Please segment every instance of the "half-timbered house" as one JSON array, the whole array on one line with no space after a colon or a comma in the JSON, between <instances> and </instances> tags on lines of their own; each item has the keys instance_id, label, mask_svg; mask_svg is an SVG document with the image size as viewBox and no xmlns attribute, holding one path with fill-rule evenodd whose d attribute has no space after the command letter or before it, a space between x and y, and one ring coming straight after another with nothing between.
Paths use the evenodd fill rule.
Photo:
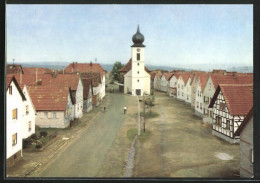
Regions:
<instances>
[{"instance_id":1,"label":"half-timbered house","mask_svg":"<svg viewBox=\"0 0 260 183\"><path fill-rule=\"evenodd\" d=\"M213 119L212 134L221 138L231 143L235 143L239 142L239 136L236 136L235 134L245 117L249 112L253 105L253 84L219 84L208 108L213 108Z\"/></svg>"}]
</instances>

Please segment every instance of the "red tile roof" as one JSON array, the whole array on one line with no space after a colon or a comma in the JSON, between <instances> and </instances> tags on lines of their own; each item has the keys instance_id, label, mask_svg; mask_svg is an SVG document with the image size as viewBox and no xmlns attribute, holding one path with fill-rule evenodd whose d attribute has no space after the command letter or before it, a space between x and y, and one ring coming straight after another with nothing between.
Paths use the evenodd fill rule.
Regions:
<instances>
[{"instance_id":1,"label":"red tile roof","mask_svg":"<svg viewBox=\"0 0 260 183\"><path fill-rule=\"evenodd\" d=\"M66 109L67 101L68 101L69 89L68 87L55 85L43 86L40 85L36 86L28 86L28 90L33 103L35 107L36 111L63 111Z\"/></svg>"},{"instance_id":2,"label":"red tile roof","mask_svg":"<svg viewBox=\"0 0 260 183\"><path fill-rule=\"evenodd\" d=\"M53 86L57 85L60 86L64 86L68 88L70 87L72 91L76 91L77 89L78 84L80 79L80 76L79 75L74 73L75 74L59 74L48 83L46 84Z\"/></svg>"},{"instance_id":3,"label":"red tile roof","mask_svg":"<svg viewBox=\"0 0 260 183\"><path fill-rule=\"evenodd\" d=\"M20 94L23 100L27 100L26 99L22 91L22 90L19 85L15 77L11 75L7 75L6 78L6 90L7 92L8 88L13 81L15 85L18 90L18 91Z\"/></svg>"},{"instance_id":4,"label":"red tile roof","mask_svg":"<svg viewBox=\"0 0 260 183\"><path fill-rule=\"evenodd\" d=\"M101 65L97 63L82 63L72 62L74 63L70 63L65 69L65 72L69 73L78 72L82 73L83 72L99 72L103 78L105 71Z\"/></svg>"},{"instance_id":5,"label":"red tile roof","mask_svg":"<svg viewBox=\"0 0 260 183\"><path fill-rule=\"evenodd\" d=\"M216 89L219 84L252 84L253 82L253 75L237 75L236 77L224 75L212 75L210 76L213 82L214 88Z\"/></svg>"},{"instance_id":6,"label":"red tile roof","mask_svg":"<svg viewBox=\"0 0 260 183\"><path fill-rule=\"evenodd\" d=\"M217 88L209 107L212 108L215 102L220 91L221 91L223 95L227 105L230 115L240 115L244 116L248 114L249 110L252 108L253 104L253 84L220 84Z\"/></svg>"},{"instance_id":7,"label":"red tile roof","mask_svg":"<svg viewBox=\"0 0 260 183\"><path fill-rule=\"evenodd\" d=\"M149 74L151 75L151 80L153 81L156 75L156 73L154 72Z\"/></svg>"},{"instance_id":8,"label":"red tile roof","mask_svg":"<svg viewBox=\"0 0 260 183\"><path fill-rule=\"evenodd\" d=\"M124 65L125 66L120 69L119 68L119 72L123 72L126 73L131 70L132 64L132 58ZM149 73L150 72L152 72L147 68L145 66L145 71Z\"/></svg>"},{"instance_id":9,"label":"red tile roof","mask_svg":"<svg viewBox=\"0 0 260 183\"><path fill-rule=\"evenodd\" d=\"M173 74L174 73L165 73L163 74L166 80L169 81L169 80Z\"/></svg>"},{"instance_id":10,"label":"red tile roof","mask_svg":"<svg viewBox=\"0 0 260 183\"><path fill-rule=\"evenodd\" d=\"M92 79L82 79L83 87L83 96L84 100L87 100L88 98L90 88L93 95L92 86L91 88L91 83Z\"/></svg>"},{"instance_id":11,"label":"red tile roof","mask_svg":"<svg viewBox=\"0 0 260 183\"><path fill-rule=\"evenodd\" d=\"M7 64L6 69L7 74L21 73L20 72L21 70L22 74L24 72L22 66L17 64Z\"/></svg>"},{"instance_id":12,"label":"red tile roof","mask_svg":"<svg viewBox=\"0 0 260 183\"><path fill-rule=\"evenodd\" d=\"M41 74L52 73L52 70L48 68L44 68L32 67L23 67L24 74L36 74L36 68L37 70L37 74Z\"/></svg>"},{"instance_id":13,"label":"red tile roof","mask_svg":"<svg viewBox=\"0 0 260 183\"><path fill-rule=\"evenodd\" d=\"M81 73L81 78L84 79L91 79L92 81L92 85L93 87L97 87L101 82L101 80L100 73L92 72L83 72L85 73Z\"/></svg>"},{"instance_id":14,"label":"red tile roof","mask_svg":"<svg viewBox=\"0 0 260 183\"><path fill-rule=\"evenodd\" d=\"M202 74L198 76L198 78L200 82L201 90L203 91L209 76L208 74Z\"/></svg>"}]
</instances>

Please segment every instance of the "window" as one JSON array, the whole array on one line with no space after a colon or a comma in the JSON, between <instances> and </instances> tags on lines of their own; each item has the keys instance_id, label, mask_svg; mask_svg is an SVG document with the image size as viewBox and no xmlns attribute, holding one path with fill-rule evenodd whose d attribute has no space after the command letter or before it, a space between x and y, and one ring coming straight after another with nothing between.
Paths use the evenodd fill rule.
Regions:
<instances>
[{"instance_id":1,"label":"window","mask_svg":"<svg viewBox=\"0 0 260 183\"><path fill-rule=\"evenodd\" d=\"M140 53L137 53L137 60L140 60Z\"/></svg>"},{"instance_id":2,"label":"window","mask_svg":"<svg viewBox=\"0 0 260 183\"><path fill-rule=\"evenodd\" d=\"M225 103L221 102L220 103L220 110L224 111L225 109Z\"/></svg>"},{"instance_id":3,"label":"window","mask_svg":"<svg viewBox=\"0 0 260 183\"><path fill-rule=\"evenodd\" d=\"M197 102L197 108L199 108L199 102Z\"/></svg>"},{"instance_id":4,"label":"window","mask_svg":"<svg viewBox=\"0 0 260 183\"><path fill-rule=\"evenodd\" d=\"M202 111L202 103L200 103L200 108Z\"/></svg>"},{"instance_id":5,"label":"window","mask_svg":"<svg viewBox=\"0 0 260 183\"><path fill-rule=\"evenodd\" d=\"M210 112L210 116L212 119L213 115L213 112L211 110Z\"/></svg>"},{"instance_id":6,"label":"window","mask_svg":"<svg viewBox=\"0 0 260 183\"><path fill-rule=\"evenodd\" d=\"M139 79L136 81L139 82Z\"/></svg>"},{"instance_id":7,"label":"window","mask_svg":"<svg viewBox=\"0 0 260 183\"><path fill-rule=\"evenodd\" d=\"M137 71L137 74L139 74L139 71Z\"/></svg>"},{"instance_id":8,"label":"window","mask_svg":"<svg viewBox=\"0 0 260 183\"><path fill-rule=\"evenodd\" d=\"M18 113L17 109L18 108L12 110L12 119L17 119L18 115L17 117L17 111Z\"/></svg>"},{"instance_id":9,"label":"window","mask_svg":"<svg viewBox=\"0 0 260 183\"><path fill-rule=\"evenodd\" d=\"M13 146L17 144L17 133L16 133L12 135L12 144Z\"/></svg>"},{"instance_id":10,"label":"window","mask_svg":"<svg viewBox=\"0 0 260 183\"><path fill-rule=\"evenodd\" d=\"M57 118L56 113L57 112L53 112L53 118Z\"/></svg>"},{"instance_id":11,"label":"window","mask_svg":"<svg viewBox=\"0 0 260 183\"><path fill-rule=\"evenodd\" d=\"M226 129L229 130L230 130L230 120L226 120Z\"/></svg>"},{"instance_id":12,"label":"window","mask_svg":"<svg viewBox=\"0 0 260 183\"><path fill-rule=\"evenodd\" d=\"M136 64L139 66L139 63Z\"/></svg>"},{"instance_id":13,"label":"window","mask_svg":"<svg viewBox=\"0 0 260 183\"><path fill-rule=\"evenodd\" d=\"M28 130L30 133L31 129L31 121L29 121L28 124Z\"/></svg>"},{"instance_id":14,"label":"window","mask_svg":"<svg viewBox=\"0 0 260 183\"><path fill-rule=\"evenodd\" d=\"M44 112L44 115L47 120L48 117L48 112Z\"/></svg>"},{"instance_id":15,"label":"window","mask_svg":"<svg viewBox=\"0 0 260 183\"><path fill-rule=\"evenodd\" d=\"M216 124L220 126L222 122L221 117L220 116L216 116Z\"/></svg>"},{"instance_id":16,"label":"window","mask_svg":"<svg viewBox=\"0 0 260 183\"><path fill-rule=\"evenodd\" d=\"M12 86L9 86L9 94L12 95Z\"/></svg>"},{"instance_id":17,"label":"window","mask_svg":"<svg viewBox=\"0 0 260 183\"><path fill-rule=\"evenodd\" d=\"M252 164L254 161L254 152L252 147L250 150L250 158Z\"/></svg>"},{"instance_id":18,"label":"window","mask_svg":"<svg viewBox=\"0 0 260 183\"><path fill-rule=\"evenodd\" d=\"M178 88L180 88L180 85L178 83Z\"/></svg>"},{"instance_id":19,"label":"window","mask_svg":"<svg viewBox=\"0 0 260 183\"><path fill-rule=\"evenodd\" d=\"M180 95L178 90L178 97Z\"/></svg>"},{"instance_id":20,"label":"window","mask_svg":"<svg viewBox=\"0 0 260 183\"><path fill-rule=\"evenodd\" d=\"M26 105L26 115L29 114L29 107L30 106Z\"/></svg>"},{"instance_id":21,"label":"window","mask_svg":"<svg viewBox=\"0 0 260 183\"><path fill-rule=\"evenodd\" d=\"M199 89L198 91L198 98L199 96Z\"/></svg>"}]
</instances>

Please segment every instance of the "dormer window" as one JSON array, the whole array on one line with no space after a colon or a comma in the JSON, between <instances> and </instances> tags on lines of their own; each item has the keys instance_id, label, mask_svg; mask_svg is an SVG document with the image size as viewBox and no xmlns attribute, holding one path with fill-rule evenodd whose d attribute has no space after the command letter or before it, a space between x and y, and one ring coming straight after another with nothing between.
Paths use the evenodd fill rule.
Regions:
<instances>
[{"instance_id":1,"label":"dormer window","mask_svg":"<svg viewBox=\"0 0 260 183\"><path fill-rule=\"evenodd\" d=\"M9 86L9 94L12 95L12 86Z\"/></svg>"}]
</instances>

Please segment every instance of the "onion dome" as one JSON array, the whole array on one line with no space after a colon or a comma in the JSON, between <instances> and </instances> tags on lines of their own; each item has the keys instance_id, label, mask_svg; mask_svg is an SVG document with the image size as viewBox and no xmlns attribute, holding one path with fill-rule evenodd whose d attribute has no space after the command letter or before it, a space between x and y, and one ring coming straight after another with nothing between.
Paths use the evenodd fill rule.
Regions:
<instances>
[{"instance_id":1,"label":"onion dome","mask_svg":"<svg viewBox=\"0 0 260 183\"><path fill-rule=\"evenodd\" d=\"M141 44L144 42L144 38L143 34L141 34L139 29L139 25L138 24L137 32L133 35L132 40L134 44L133 43L132 47L145 47L145 45Z\"/></svg>"}]
</instances>

